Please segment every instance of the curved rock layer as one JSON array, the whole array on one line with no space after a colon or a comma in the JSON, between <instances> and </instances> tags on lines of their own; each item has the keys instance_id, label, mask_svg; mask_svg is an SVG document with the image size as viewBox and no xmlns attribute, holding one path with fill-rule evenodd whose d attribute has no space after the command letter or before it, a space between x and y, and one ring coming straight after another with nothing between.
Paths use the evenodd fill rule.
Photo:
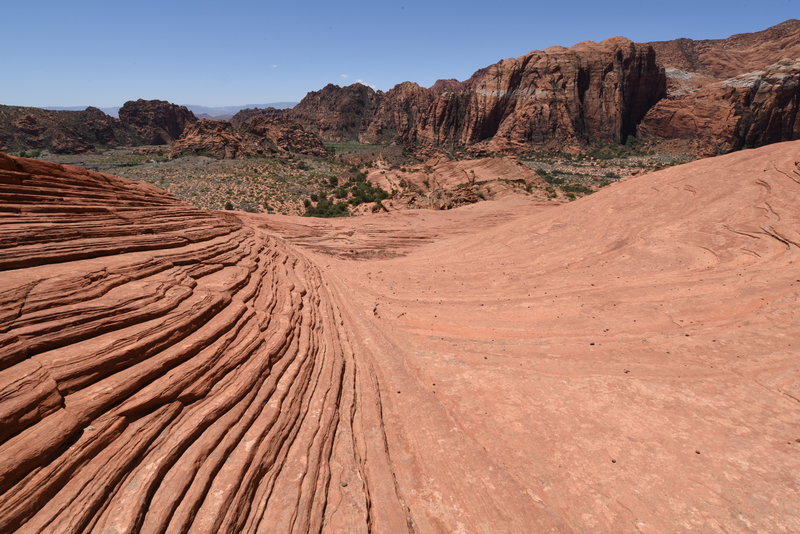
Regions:
<instances>
[{"instance_id":1,"label":"curved rock layer","mask_svg":"<svg viewBox=\"0 0 800 534\"><path fill-rule=\"evenodd\" d=\"M200 212L145 184L72 168L6 157L0 159L0 496L1 532L663 532L800 531L800 461L798 348L800 344L800 142L789 142L633 177L562 207L542 206L514 196L444 212L420 210L333 221L262 215Z\"/></svg>"},{"instance_id":2,"label":"curved rock layer","mask_svg":"<svg viewBox=\"0 0 800 534\"><path fill-rule=\"evenodd\" d=\"M306 532L319 530L323 523L336 531L356 531L368 525L406 525L405 513L385 468L386 456L376 399L355 387L357 372L349 343L343 342L342 319L315 267L280 241L230 215L201 212L148 185L75 168L2 156L0 163L0 270L0 370L0 532ZM382 500L379 512L370 509L373 498ZM368 477L382 482L370 486Z\"/></svg>"}]
</instances>

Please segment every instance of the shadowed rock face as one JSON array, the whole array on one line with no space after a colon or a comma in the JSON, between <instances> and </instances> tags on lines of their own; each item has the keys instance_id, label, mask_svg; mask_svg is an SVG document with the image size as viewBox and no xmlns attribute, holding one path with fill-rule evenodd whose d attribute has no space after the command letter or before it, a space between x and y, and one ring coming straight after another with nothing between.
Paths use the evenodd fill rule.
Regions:
<instances>
[{"instance_id":1,"label":"shadowed rock face","mask_svg":"<svg viewBox=\"0 0 800 534\"><path fill-rule=\"evenodd\" d=\"M337 220L199 211L150 185L72 167L0 156L0 532L70 533L87 532L233 533L284 532L627 532L643 524L660 533L688 523L697 530L799 531L798 496L798 447L800 310L800 216L795 203L800 188L800 140L699 161L622 181L557 209L514 196L448 211L419 210ZM461 180L453 167L443 179ZM371 253L355 261L354 250Z\"/></svg>"},{"instance_id":2,"label":"shadowed rock face","mask_svg":"<svg viewBox=\"0 0 800 534\"><path fill-rule=\"evenodd\" d=\"M298 153L317 156L326 156L327 152L322 141L318 135L307 131L297 123L282 117L275 117L267 115L257 115L249 119L241 125L240 130L270 140L281 152Z\"/></svg>"},{"instance_id":3,"label":"shadowed rock face","mask_svg":"<svg viewBox=\"0 0 800 534\"><path fill-rule=\"evenodd\" d=\"M90 107L83 111L46 110L37 108L0 105L0 151L13 151L33 149L46 149L58 153L79 153L102 147L111 147L134 144L138 141L136 134L130 131L118 120L105 114L99 109Z\"/></svg>"},{"instance_id":4,"label":"shadowed rock face","mask_svg":"<svg viewBox=\"0 0 800 534\"><path fill-rule=\"evenodd\" d=\"M159 100L146 100L141 99L134 101L128 101L119 109L119 119L126 126L137 132L146 144L158 145L171 143L180 137L186 127L197 120L194 114L186 107Z\"/></svg>"},{"instance_id":5,"label":"shadowed rock face","mask_svg":"<svg viewBox=\"0 0 800 534\"><path fill-rule=\"evenodd\" d=\"M664 72L657 66L653 50L647 45L635 44L623 38L614 38L598 43L584 43L568 49L555 47L498 63L477 72L467 82L441 81L428 90L408 81L385 93L357 84L342 88L332 85L309 95L286 114L327 140L356 139L367 143L399 140L439 145L473 145L484 142L493 150L523 150L535 146L561 147L593 140L621 142L634 133L637 125L646 112L665 92Z\"/></svg>"}]
</instances>

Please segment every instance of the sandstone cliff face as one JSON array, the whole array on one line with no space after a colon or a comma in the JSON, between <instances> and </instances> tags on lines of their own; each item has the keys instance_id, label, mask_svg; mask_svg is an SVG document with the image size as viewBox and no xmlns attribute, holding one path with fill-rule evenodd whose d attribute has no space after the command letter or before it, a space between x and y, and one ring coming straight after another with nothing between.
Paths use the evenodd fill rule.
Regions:
<instances>
[{"instance_id":1,"label":"sandstone cliff face","mask_svg":"<svg viewBox=\"0 0 800 534\"><path fill-rule=\"evenodd\" d=\"M586 42L568 49L555 47L498 63L480 72L470 80L460 131L445 131L445 136L433 125L423 133L433 139L456 139L460 144L468 145L487 140L489 148L497 150L524 149L533 145L563 146L590 140L622 142L635 133L637 124L649 108L665 94L664 71L657 66L654 51L647 45L636 44L624 38L613 38L600 43Z\"/></svg>"},{"instance_id":2,"label":"sandstone cliff face","mask_svg":"<svg viewBox=\"0 0 800 534\"><path fill-rule=\"evenodd\" d=\"M759 32L737 34L725 39L703 40L681 39L648 43L655 49L659 62L669 68L719 79L726 79L741 74L762 69L785 58L800 58L800 20L792 19Z\"/></svg>"},{"instance_id":3,"label":"sandstone cliff face","mask_svg":"<svg viewBox=\"0 0 800 534\"><path fill-rule=\"evenodd\" d=\"M792 19L761 32L734 35L726 39L696 41L689 39L650 43L656 51L659 62L665 66L668 80L668 96L649 111L639 129L643 137L656 140L685 139L702 155L713 155L800 137L798 126L798 80L800 76L800 21Z\"/></svg>"},{"instance_id":4,"label":"sandstone cliff face","mask_svg":"<svg viewBox=\"0 0 800 534\"><path fill-rule=\"evenodd\" d=\"M179 138L188 125L197 121L195 115L184 106L179 106L162 100L146 100L141 99L134 101L128 101L119 109L119 118L122 124L138 133L145 144L168 144Z\"/></svg>"},{"instance_id":5,"label":"sandstone cliff face","mask_svg":"<svg viewBox=\"0 0 800 534\"><path fill-rule=\"evenodd\" d=\"M720 82L710 84L694 92L675 98L664 99L649 111L640 127L641 135L646 138L675 139L693 140L702 155L712 155L740 149L756 147L771 143L800 138L800 59L781 61L763 70L745 74Z\"/></svg>"},{"instance_id":6,"label":"sandstone cliff face","mask_svg":"<svg viewBox=\"0 0 800 534\"><path fill-rule=\"evenodd\" d=\"M125 128L120 121L104 113L99 109L90 107L83 111L58 111L27 107L7 106L0 105L0 150L7 151L27 150L34 148L45 149L58 153L79 153L99 148L135 144L138 140L136 134Z\"/></svg>"},{"instance_id":7,"label":"sandstone cliff face","mask_svg":"<svg viewBox=\"0 0 800 534\"><path fill-rule=\"evenodd\" d=\"M440 145L472 145L484 142L494 150L524 150L534 146L575 144L589 140L622 141L635 132L637 124L647 111L665 92L665 76L656 63L654 51L647 45L635 44L623 38L614 38L598 43L584 43L568 49L556 47L501 62L479 71L467 82L441 81L428 90L408 81L385 93L377 92L359 84L343 88L330 85L319 92L311 93L287 115L329 140L357 139L367 143L399 140Z\"/></svg>"}]
</instances>

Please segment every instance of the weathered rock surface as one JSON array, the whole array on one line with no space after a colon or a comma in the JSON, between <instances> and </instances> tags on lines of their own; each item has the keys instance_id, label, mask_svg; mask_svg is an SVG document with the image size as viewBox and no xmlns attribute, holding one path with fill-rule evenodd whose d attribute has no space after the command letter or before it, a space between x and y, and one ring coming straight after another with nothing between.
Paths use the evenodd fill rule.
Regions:
<instances>
[{"instance_id":1,"label":"weathered rock surface","mask_svg":"<svg viewBox=\"0 0 800 534\"><path fill-rule=\"evenodd\" d=\"M660 101L649 111L639 129L643 137L658 140L684 139L691 142L692 148L704 155L711 155L798 138L798 103L800 72L800 21L792 19L761 32L734 35L726 39L695 41L688 39L650 43L656 51L659 62L665 65L668 82L668 97Z\"/></svg>"},{"instance_id":2,"label":"weathered rock surface","mask_svg":"<svg viewBox=\"0 0 800 534\"><path fill-rule=\"evenodd\" d=\"M711 83L698 90L672 98L664 99L649 111L640 127L641 137L650 138L693 140L702 154L711 155L783 141L800 138L800 59L781 61L762 70L745 74L720 82Z\"/></svg>"},{"instance_id":3,"label":"weathered rock surface","mask_svg":"<svg viewBox=\"0 0 800 534\"><path fill-rule=\"evenodd\" d=\"M548 185L536 172L512 156L491 157L462 160L449 160L438 155L421 164L402 169L374 169L369 172L367 180L387 191L396 191L392 199L384 201L383 205L393 209L419 208L428 209L448 209L485 200L493 200L524 191L537 200L546 201L544 188Z\"/></svg>"},{"instance_id":4,"label":"weathered rock surface","mask_svg":"<svg viewBox=\"0 0 800 534\"><path fill-rule=\"evenodd\" d=\"M32 149L45 149L58 153L80 153L99 148L134 144L138 141L135 134L124 127L120 121L104 113L99 109L90 107L83 111L56 111L37 108L0 105L0 151L18 151Z\"/></svg>"},{"instance_id":5,"label":"weathered rock surface","mask_svg":"<svg viewBox=\"0 0 800 534\"><path fill-rule=\"evenodd\" d=\"M168 144L178 139L189 124L196 122L197 118L188 108L160 100L146 100L140 99L135 101L128 101L119 109L119 119L127 127L137 132L146 144L156 145L163 144Z\"/></svg>"},{"instance_id":6,"label":"weathered rock surface","mask_svg":"<svg viewBox=\"0 0 800 534\"><path fill-rule=\"evenodd\" d=\"M268 108L247 108L239 111L230 118L229 121L235 128L239 128L246 122L254 117L259 116L274 118L279 118L284 116L288 111L288 109Z\"/></svg>"}]
</instances>

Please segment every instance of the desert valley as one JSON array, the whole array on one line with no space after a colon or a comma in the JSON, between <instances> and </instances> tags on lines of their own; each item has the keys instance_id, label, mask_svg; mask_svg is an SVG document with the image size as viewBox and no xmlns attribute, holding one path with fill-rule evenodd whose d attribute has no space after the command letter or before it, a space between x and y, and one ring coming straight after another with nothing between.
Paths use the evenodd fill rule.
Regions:
<instances>
[{"instance_id":1,"label":"desert valley","mask_svg":"<svg viewBox=\"0 0 800 534\"><path fill-rule=\"evenodd\" d=\"M540 50L483 67L466 80L444 79L427 88L408 81L384 92L359 83L313 90L293 107L244 108L221 118L199 117L187 107L162 100L128 100L114 117L96 108L77 111L0 105L0 533L500 532L800 532L800 21L792 19L765 30L718 39L636 43L622 37Z\"/></svg>"}]
</instances>

